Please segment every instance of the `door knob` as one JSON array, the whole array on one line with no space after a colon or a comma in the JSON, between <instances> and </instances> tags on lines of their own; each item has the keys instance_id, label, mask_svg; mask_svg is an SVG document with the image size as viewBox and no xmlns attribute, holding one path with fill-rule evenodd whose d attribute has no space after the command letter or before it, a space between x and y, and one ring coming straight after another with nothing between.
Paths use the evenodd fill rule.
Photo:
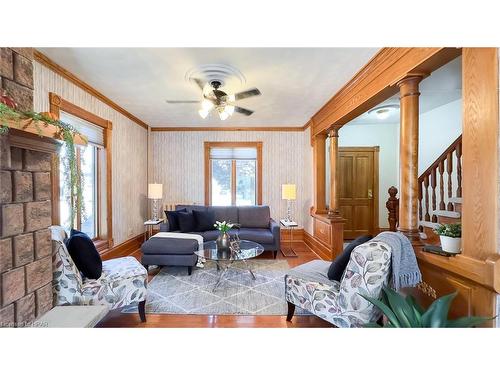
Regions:
<instances>
[{"instance_id":1,"label":"door knob","mask_svg":"<svg viewBox=\"0 0 500 375\"><path fill-rule=\"evenodd\" d=\"M368 189L368 198L373 198L373 194L372 189Z\"/></svg>"}]
</instances>

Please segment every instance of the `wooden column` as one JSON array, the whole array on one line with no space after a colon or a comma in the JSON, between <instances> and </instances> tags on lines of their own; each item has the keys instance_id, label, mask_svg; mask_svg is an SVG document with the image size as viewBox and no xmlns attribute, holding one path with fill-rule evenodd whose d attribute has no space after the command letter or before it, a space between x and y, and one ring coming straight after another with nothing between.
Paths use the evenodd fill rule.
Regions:
<instances>
[{"instance_id":1,"label":"wooden column","mask_svg":"<svg viewBox=\"0 0 500 375\"><path fill-rule=\"evenodd\" d=\"M340 216L339 205L339 162L338 130L338 128L334 128L329 132L330 144L330 203L328 213L328 217L332 218Z\"/></svg>"},{"instance_id":2,"label":"wooden column","mask_svg":"<svg viewBox=\"0 0 500 375\"><path fill-rule=\"evenodd\" d=\"M326 158L326 141L327 133L320 133L312 137L313 155L314 193L314 202L313 213L320 214L326 213L326 194L325 190L326 178L326 168L325 164Z\"/></svg>"},{"instance_id":3,"label":"wooden column","mask_svg":"<svg viewBox=\"0 0 500 375\"><path fill-rule=\"evenodd\" d=\"M419 134L418 130L419 124L419 83L423 78L424 74L410 74L397 83L400 90L400 176L399 221L398 231L404 234L412 241L420 241L418 226L418 140Z\"/></svg>"}]
</instances>

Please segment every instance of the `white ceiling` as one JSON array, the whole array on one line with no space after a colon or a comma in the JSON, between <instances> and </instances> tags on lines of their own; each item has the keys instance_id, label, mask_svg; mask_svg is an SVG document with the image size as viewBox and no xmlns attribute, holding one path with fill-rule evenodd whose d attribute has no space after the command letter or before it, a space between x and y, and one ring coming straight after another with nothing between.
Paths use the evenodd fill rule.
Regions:
<instances>
[{"instance_id":1,"label":"white ceiling","mask_svg":"<svg viewBox=\"0 0 500 375\"><path fill-rule=\"evenodd\" d=\"M377 52L378 48L41 48L40 51L124 108L151 126L302 126ZM199 104L167 104L164 100L200 100L200 90L184 78L187 72L205 64L227 64L239 70L247 81L243 85L234 79L224 88L229 94L257 86L262 92L261 96L240 100L237 105L256 111L248 117L236 113L228 120L222 121L215 115L202 120L198 114Z\"/></svg>"},{"instance_id":2,"label":"white ceiling","mask_svg":"<svg viewBox=\"0 0 500 375\"><path fill-rule=\"evenodd\" d=\"M420 85L419 110L421 114L461 98L462 94L462 80L461 78L462 60L460 56L435 71L428 77L423 80ZM388 118L383 120L378 119L375 113L364 113L348 123L347 125L351 125L385 123L399 123L400 119L400 112L397 110L392 112ZM391 104L399 104L399 94L397 94L374 107Z\"/></svg>"}]
</instances>

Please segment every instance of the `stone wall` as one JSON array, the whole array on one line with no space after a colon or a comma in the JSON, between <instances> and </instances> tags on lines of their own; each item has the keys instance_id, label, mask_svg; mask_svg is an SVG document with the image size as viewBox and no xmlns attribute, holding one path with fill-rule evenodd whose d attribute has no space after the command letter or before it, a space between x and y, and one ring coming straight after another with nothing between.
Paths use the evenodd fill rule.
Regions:
<instances>
[{"instance_id":1,"label":"stone wall","mask_svg":"<svg viewBox=\"0 0 500 375\"><path fill-rule=\"evenodd\" d=\"M24 326L52 308L52 285L51 236L48 228L51 224L51 154L14 147L10 145L10 135L0 135L0 326ZM33 83L32 50L28 48L0 48L0 86L12 96L22 110L33 110Z\"/></svg>"},{"instance_id":2,"label":"stone wall","mask_svg":"<svg viewBox=\"0 0 500 375\"><path fill-rule=\"evenodd\" d=\"M0 89L6 90L10 96L14 98L17 103L20 110L33 110L33 48L14 48L0 47Z\"/></svg>"}]
</instances>

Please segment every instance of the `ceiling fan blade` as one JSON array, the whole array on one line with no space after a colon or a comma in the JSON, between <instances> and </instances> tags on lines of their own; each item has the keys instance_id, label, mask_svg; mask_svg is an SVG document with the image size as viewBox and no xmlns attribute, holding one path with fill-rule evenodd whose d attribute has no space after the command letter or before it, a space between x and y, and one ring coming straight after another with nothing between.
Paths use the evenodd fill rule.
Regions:
<instances>
[{"instance_id":1,"label":"ceiling fan blade","mask_svg":"<svg viewBox=\"0 0 500 375\"><path fill-rule=\"evenodd\" d=\"M248 90L244 91L234 94L234 96L235 100L239 100L244 99L249 97L261 95L261 92L256 88L255 88Z\"/></svg>"},{"instance_id":2,"label":"ceiling fan blade","mask_svg":"<svg viewBox=\"0 0 500 375\"><path fill-rule=\"evenodd\" d=\"M172 104L176 104L193 103L198 103L202 102L199 100L166 100L167 103Z\"/></svg>"},{"instance_id":3,"label":"ceiling fan blade","mask_svg":"<svg viewBox=\"0 0 500 375\"><path fill-rule=\"evenodd\" d=\"M191 78L191 79L200 89L202 91L204 90L205 84L201 79L195 78Z\"/></svg>"},{"instance_id":4,"label":"ceiling fan blade","mask_svg":"<svg viewBox=\"0 0 500 375\"><path fill-rule=\"evenodd\" d=\"M246 116L250 116L254 111L250 110L237 106L235 106L234 109L234 111L242 114Z\"/></svg>"}]
</instances>

